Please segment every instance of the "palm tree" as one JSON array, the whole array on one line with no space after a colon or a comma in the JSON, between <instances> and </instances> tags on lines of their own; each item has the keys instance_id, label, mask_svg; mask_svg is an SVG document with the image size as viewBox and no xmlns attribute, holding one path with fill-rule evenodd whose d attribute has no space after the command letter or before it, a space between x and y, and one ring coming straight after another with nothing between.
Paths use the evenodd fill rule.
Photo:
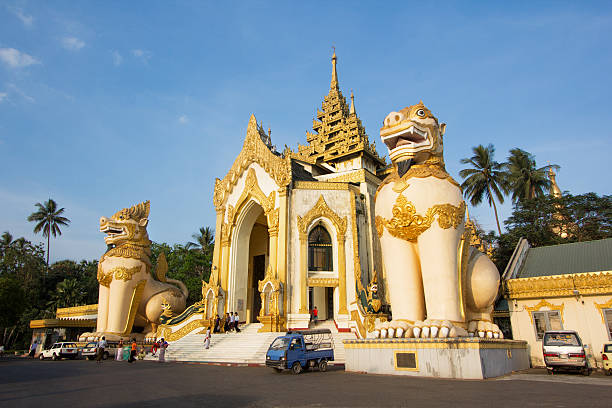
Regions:
<instances>
[{"instance_id":1,"label":"palm tree","mask_svg":"<svg viewBox=\"0 0 612 408\"><path fill-rule=\"evenodd\" d=\"M70 222L70 220L62 215L64 212L64 208L58 209L55 201L49 198L44 204L36 203L37 210L26 219L31 222L37 222L34 228L34 233L38 233L42 230L43 236L47 238L47 257L46 268L48 273L49 263L50 241L50 236L56 237L58 235L62 236L59 226L67 226Z\"/></svg>"},{"instance_id":2,"label":"palm tree","mask_svg":"<svg viewBox=\"0 0 612 408\"><path fill-rule=\"evenodd\" d=\"M214 238L215 231L208 227L199 227L199 233L193 234L192 237L196 242L188 242L185 247L187 249L198 249L204 253L209 254L212 250L214 246Z\"/></svg>"},{"instance_id":3,"label":"palm tree","mask_svg":"<svg viewBox=\"0 0 612 408\"><path fill-rule=\"evenodd\" d=\"M52 299L48 303L49 306L55 309L65 307L70 307L78 305L83 302L83 290L76 278L67 278L57 284L55 292L51 295Z\"/></svg>"},{"instance_id":4,"label":"palm tree","mask_svg":"<svg viewBox=\"0 0 612 408\"><path fill-rule=\"evenodd\" d=\"M9 247L14 242L12 234L9 233L11 232L5 231L0 238L0 246L4 248L5 247Z\"/></svg>"},{"instance_id":5,"label":"palm tree","mask_svg":"<svg viewBox=\"0 0 612 408\"><path fill-rule=\"evenodd\" d=\"M536 162L534 156L527 152L518 148L510 150L510 154L508 161L505 165L507 172L507 183L512 194L513 202L524 201L545 195L550 187L551 183L548 177L548 170L551 168L559 169L559 165L548 165L540 168L536 168Z\"/></svg>"},{"instance_id":6,"label":"palm tree","mask_svg":"<svg viewBox=\"0 0 612 408\"><path fill-rule=\"evenodd\" d=\"M461 186L466 197L469 198L472 205L479 205L485 197L494 210L499 235L501 235L501 231L497 209L495 203L495 197L500 203L504 203L504 195L507 191L505 180L505 175L503 171L504 165L494 161L495 147L490 143L488 146L479 145L472 148L474 155L469 158L460 159L462 164L470 164L473 168L464 169L459 172L460 176L465 179Z\"/></svg>"}]
</instances>

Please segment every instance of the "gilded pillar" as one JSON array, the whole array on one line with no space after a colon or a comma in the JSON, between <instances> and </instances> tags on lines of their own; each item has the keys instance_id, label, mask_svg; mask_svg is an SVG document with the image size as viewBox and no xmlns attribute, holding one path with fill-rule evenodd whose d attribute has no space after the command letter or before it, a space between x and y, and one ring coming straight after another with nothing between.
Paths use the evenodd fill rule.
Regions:
<instances>
[{"instance_id":1,"label":"gilded pillar","mask_svg":"<svg viewBox=\"0 0 612 408\"><path fill-rule=\"evenodd\" d=\"M283 298L285 306L283 309L284 314L288 313L288 297L286 292L287 284L287 271L286 267L287 263L288 217L288 206L287 187L284 187L278 190L279 198L278 221L277 259L276 275L285 291Z\"/></svg>"},{"instance_id":2,"label":"gilded pillar","mask_svg":"<svg viewBox=\"0 0 612 408\"><path fill-rule=\"evenodd\" d=\"M305 314L308 313L307 302L308 287L307 284L308 257L307 234L300 231L300 304L299 313Z\"/></svg>"},{"instance_id":3,"label":"gilded pillar","mask_svg":"<svg viewBox=\"0 0 612 408\"><path fill-rule=\"evenodd\" d=\"M345 236L338 237L338 261L339 265L338 276L339 298L339 307L338 314L348 314L347 308L346 275L346 273Z\"/></svg>"},{"instance_id":4,"label":"gilded pillar","mask_svg":"<svg viewBox=\"0 0 612 408\"><path fill-rule=\"evenodd\" d=\"M214 248L213 252L211 276L209 279L209 283L212 278L212 274L216 274L216 281L219 282L220 275L221 261L221 253L222 241L221 237L224 215L225 211L223 207L216 208L217 217L216 218L215 235Z\"/></svg>"},{"instance_id":5,"label":"gilded pillar","mask_svg":"<svg viewBox=\"0 0 612 408\"><path fill-rule=\"evenodd\" d=\"M222 252L221 257L222 261L221 274L221 286L225 294L228 294L228 290L229 260L229 255L231 242L230 231L230 225L226 223L223 227L221 236L222 246ZM227 308L227 298L224 306Z\"/></svg>"},{"instance_id":6,"label":"gilded pillar","mask_svg":"<svg viewBox=\"0 0 612 408\"><path fill-rule=\"evenodd\" d=\"M269 266L271 267L273 276L276 277L277 264L277 260L278 232L278 210L271 210L267 217L268 223L269 247Z\"/></svg>"}]
</instances>

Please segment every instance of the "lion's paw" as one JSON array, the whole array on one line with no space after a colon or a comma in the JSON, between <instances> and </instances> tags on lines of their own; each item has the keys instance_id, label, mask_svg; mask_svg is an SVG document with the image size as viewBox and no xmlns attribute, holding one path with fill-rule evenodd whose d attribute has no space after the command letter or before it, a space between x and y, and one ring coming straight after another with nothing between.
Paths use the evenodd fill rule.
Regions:
<instances>
[{"instance_id":1,"label":"lion's paw","mask_svg":"<svg viewBox=\"0 0 612 408\"><path fill-rule=\"evenodd\" d=\"M447 338L464 337L468 336L468 332L463 328L453 325L449 320L445 320L428 319L424 321L416 321L412 329L412 333L415 338Z\"/></svg>"},{"instance_id":2,"label":"lion's paw","mask_svg":"<svg viewBox=\"0 0 612 408\"><path fill-rule=\"evenodd\" d=\"M371 337L376 338L401 338L406 336L411 330L412 326L408 322L401 320L394 320L396 321L386 322L382 323L376 326L375 330L372 332Z\"/></svg>"},{"instance_id":3,"label":"lion's paw","mask_svg":"<svg viewBox=\"0 0 612 408\"><path fill-rule=\"evenodd\" d=\"M502 332L497 325L493 323L488 321L478 320L471 320L468 326L469 335L473 337L503 339L504 337Z\"/></svg>"}]
</instances>

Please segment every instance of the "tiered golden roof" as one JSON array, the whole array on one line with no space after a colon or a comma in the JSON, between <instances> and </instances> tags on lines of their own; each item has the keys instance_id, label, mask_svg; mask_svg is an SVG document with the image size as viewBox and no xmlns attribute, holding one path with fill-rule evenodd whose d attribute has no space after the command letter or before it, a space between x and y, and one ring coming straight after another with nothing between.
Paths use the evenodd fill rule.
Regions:
<instances>
[{"instance_id":1,"label":"tiered golden roof","mask_svg":"<svg viewBox=\"0 0 612 408\"><path fill-rule=\"evenodd\" d=\"M313 121L313 133L307 132L307 146L298 145L298 152L292 155L296 159L311 163L326 162L330 165L348 158L347 156L367 156L375 162L377 166L385 166L385 160L379 156L376 150L375 143L370 143L364 128L355 111L354 98L352 91L350 109L338 85L338 77L336 68L337 58L334 50L332 58L332 78L329 92L322 102L322 110L317 110L317 117Z\"/></svg>"}]
</instances>

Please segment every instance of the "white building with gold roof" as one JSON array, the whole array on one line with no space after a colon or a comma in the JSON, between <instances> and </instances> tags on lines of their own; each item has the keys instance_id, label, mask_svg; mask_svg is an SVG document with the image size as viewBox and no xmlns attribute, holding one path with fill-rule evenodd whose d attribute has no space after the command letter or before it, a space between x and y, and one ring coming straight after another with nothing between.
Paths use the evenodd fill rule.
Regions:
<instances>
[{"instance_id":1,"label":"white building with gold roof","mask_svg":"<svg viewBox=\"0 0 612 408\"><path fill-rule=\"evenodd\" d=\"M252 115L249 121L243 147L226 176L215 181L214 200L217 216L215 243L210 281L202 289L208 319L226 312L238 312L242 321L264 323L262 331L276 331L309 327L311 309L317 308L319 320L333 320L339 331L348 331L353 328L365 336L364 324L372 325L373 319L366 319L367 311L359 305L359 299L373 298L367 288L374 271L380 271L380 254L374 221L374 197L381 180L378 176L385 166L385 160L378 155L374 144L370 142L356 113L353 94L349 105L339 88L335 52L332 58L332 75L330 89L313 121L313 132L307 132L306 145L299 145L296 153L287 148L280 154L272 144L270 130L267 134Z\"/></svg>"}]
</instances>

